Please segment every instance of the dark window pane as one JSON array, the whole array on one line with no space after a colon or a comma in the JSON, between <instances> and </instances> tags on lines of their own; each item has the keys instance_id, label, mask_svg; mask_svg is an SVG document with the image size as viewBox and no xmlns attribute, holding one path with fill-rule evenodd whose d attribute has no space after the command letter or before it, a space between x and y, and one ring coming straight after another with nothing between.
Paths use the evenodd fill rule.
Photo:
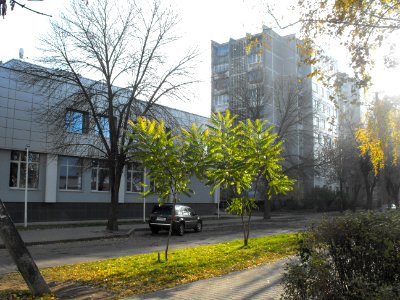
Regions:
<instances>
[{"instance_id":1,"label":"dark window pane","mask_svg":"<svg viewBox=\"0 0 400 300\"><path fill-rule=\"evenodd\" d=\"M99 124L103 132L103 136L107 138L111 137L110 136L109 118L105 116L99 116L98 118ZM97 135L101 134L100 133L100 130L97 125L95 130Z\"/></svg>"},{"instance_id":2,"label":"dark window pane","mask_svg":"<svg viewBox=\"0 0 400 300\"><path fill-rule=\"evenodd\" d=\"M59 189L66 189L67 187L67 167L65 166L61 166L60 169L59 185Z\"/></svg>"},{"instance_id":3,"label":"dark window pane","mask_svg":"<svg viewBox=\"0 0 400 300\"><path fill-rule=\"evenodd\" d=\"M108 191L110 190L109 181L109 173L107 169L99 169L98 184L98 190L101 191Z\"/></svg>"},{"instance_id":4,"label":"dark window pane","mask_svg":"<svg viewBox=\"0 0 400 300\"><path fill-rule=\"evenodd\" d=\"M97 169L92 169L91 182L91 190L97 190L96 184L97 182Z\"/></svg>"},{"instance_id":5,"label":"dark window pane","mask_svg":"<svg viewBox=\"0 0 400 300\"><path fill-rule=\"evenodd\" d=\"M39 168L38 164L29 164L29 166L28 171L29 169L28 176L28 188L38 188L39 182Z\"/></svg>"},{"instance_id":6,"label":"dark window pane","mask_svg":"<svg viewBox=\"0 0 400 300\"><path fill-rule=\"evenodd\" d=\"M9 186L12 187L18 187L18 164L16 163L11 163L10 168L10 179Z\"/></svg>"},{"instance_id":7,"label":"dark window pane","mask_svg":"<svg viewBox=\"0 0 400 300\"><path fill-rule=\"evenodd\" d=\"M132 175L132 192L142 192L143 188L142 184L143 180L143 173L139 172L133 172Z\"/></svg>"},{"instance_id":8,"label":"dark window pane","mask_svg":"<svg viewBox=\"0 0 400 300\"><path fill-rule=\"evenodd\" d=\"M67 110L65 118L66 130L71 133L76 133L81 134L86 133L87 123L88 116L87 113L81 111Z\"/></svg>"},{"instance_id":9,"label":"dark window pane","mask_svg":"<svg viewBox=\"0 0 400 300\"><path fill-rule=\"evenodd\" d=\"M19 157L20 153L17 151L12 151L11 154L11 160L14 161L18 161L20 156Z\"/></svg>"},{"instance_id":10,"label":"dark window pane","mask_svg":"<svg viewBox=\"0 0 400 300\"><path fill-rule=\"evenodd\" d=\"M73 190L80 190L81 188L81 167L71 166L69 166L68 169L68 189Z\"/></svg>"}]
</instances>

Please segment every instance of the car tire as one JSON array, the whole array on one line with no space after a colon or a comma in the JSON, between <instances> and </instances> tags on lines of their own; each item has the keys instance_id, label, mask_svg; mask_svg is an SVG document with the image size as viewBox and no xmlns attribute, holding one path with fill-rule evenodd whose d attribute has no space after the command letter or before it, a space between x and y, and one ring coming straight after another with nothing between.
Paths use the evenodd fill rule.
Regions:
<instances>
[{"instance_id":1,"label":"car tire","mask_svg":"<svg viewBox=\"0 0 400 300\"><path fill-rule=\"evenodd\" d=\"M158 234L159 230L159 228L154 227L150 227L152 233L154 234Z\"/></svg>"},{"instance_id":2,"label":"car tire","mask_svg":"<svg viewBox=\"0 0 400 300\"><path fill-rule=\"evenodd\" d=\"M197 222L197 223L194 229L195 232L201 232L202 230L202 222Z\"/></svg>"},{"instance_id":3,"label":"car tire","mask_svg":"<svg viewBox=\"0 0 400 300\"><path fill-rule=\"evenodd\" d=\"M179 236L183 236L185 231L185 226L183 222L182 221L179 225L179 227L177 229L177 233Z\"/></svg>"}]
</instances>

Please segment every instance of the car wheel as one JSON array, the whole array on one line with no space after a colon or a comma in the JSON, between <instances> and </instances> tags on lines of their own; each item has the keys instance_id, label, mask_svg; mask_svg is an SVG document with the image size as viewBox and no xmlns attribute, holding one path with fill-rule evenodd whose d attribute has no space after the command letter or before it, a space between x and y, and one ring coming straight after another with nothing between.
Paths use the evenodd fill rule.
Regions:
<instances>
[{"instance_id":1,"label":"car wheel","mask_svg":"<svg viewBox=\"0 0 400 300\"><path fill-rule=\"evenodd\" d=\"M150 227L152 233L154 234L158 234L159 230L159 228L154 227Z\"/></svg>"},{"instance_id":2,"label":"car wheel","mask_svg":"<svg viewBox=\"0 0 400 300\"><path fill-rule=\"evenodd\" d=\"M195 232L201 232L202 230L202 222L197 222L197 223L194 229Z\"/></svg>"},{"instance_id":3,"label":"car wheel","mask_svg":"<svg viewBox=\"0 0 400 300\"><path fill-rule=\"evenodd\" d=\"M185 231L185 226L183 222L181 223L180 223L178 228L177 233L179 236L183 236Z\"/></svg>"}]
</instances>

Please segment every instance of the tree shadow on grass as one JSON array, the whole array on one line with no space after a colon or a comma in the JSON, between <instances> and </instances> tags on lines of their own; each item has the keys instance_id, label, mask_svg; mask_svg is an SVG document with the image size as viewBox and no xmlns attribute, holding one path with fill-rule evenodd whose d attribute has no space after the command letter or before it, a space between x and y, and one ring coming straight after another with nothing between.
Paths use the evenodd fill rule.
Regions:
<instances>
[{"instance_id":1,"label":"tree shadow on grass","mask_svg":"<svg viewBox=\"0 0 400 300\"><path fill-rule=\"evenodd\" d=\"M69 299L83 300L90 299L97 299L101 300L116 299L115 295L99 287L92 286L85 284L81 282L51 282L49 285L52 291L56 296L58 300Z\"/></svg>"}]
</instances>

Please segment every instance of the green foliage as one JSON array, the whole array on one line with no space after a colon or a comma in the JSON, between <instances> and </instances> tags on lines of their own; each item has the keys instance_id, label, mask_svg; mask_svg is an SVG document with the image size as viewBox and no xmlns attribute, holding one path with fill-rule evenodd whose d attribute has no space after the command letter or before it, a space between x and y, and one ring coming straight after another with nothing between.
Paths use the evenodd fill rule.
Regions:
<instances>
[{"instance_id":1,"label":"green foliage","mask_svg":"<svg viewBox=\"0 0 400 300\"><path fill-rule=\"evenodd\" d=\"M369 213L348 214L344 216L325 220L317 227L309 230L302 235L298 254L298 261L288 266L287 272L284 277L284 285L285 295L282 299L399 299L400 293L400 212L380 213Z\"/></svg>"},{"instance_id":2,"label":"green foliage","mask_svg":"<svg viewBox=\"0 0 400 300\"><path fill-rule=\"evenodd\" d=\"M229 110L225 115L219 113L213 115L208 126L209 134L207 141L208 157L208 167L206 171L206 175L210 184L215 187L222 185L228 188L233 187L234 193L238 196L244 196L252 187L253 183L261 179L267 179L269 188L269 195L281 193L285 193L291 190L293 181L283 174L281 163L282 159L280 153L282 150L282 142L278 142L276 134L272 133L272 127L266 127L266 121L257 120L235 123L235 116L231 117Z\"/></svg>"},{"instance_id":3,"label":"green foliage","mask_svg":"<svg viewBox=\"0 0 400 300\"><path fill-rule=\"evenodd\" d=\"M156 193L159 197L158 199L161 203L168 202L171 195L174 196L174 202L177 200L175 196L182 193L189 195L190 191L190 177L195 172L198 160L195 157L198 151L190 143L183 140L181 135L175 134L171 131L166 130L164 122L151 121L144 118L139 118L136 123L130 122L132 131L128 136L135 141L134 145L130 147L131 153L135 159L139 159L145 166L148 174L155 183L155 190L147 189L143 194ZM185 131L187 137L193 137L193 131L197 130L194 126L191 131ZM199 137L203 136L199 133Z\"/></svg>"},{"instance_id":4,"label":"green foliage","mask_svg":"<svg viewBox=\"0 0 400 300\"><path fill-rule=\"evenodd\" d=\"M240 198L233 198L227 208L228 213L233 214L235 214L241 216L246 216L249 211L253 210L258 208L255 198L250 198L242 197Z\"/></svg>"},{"instance_id":5,"label":"green foliage","mask_svg":"<svg viewBox=\"0 0 400 300\"><path fill-rule=\"evenodd\" d=\"M248 196L251 190L257 191L260 181L268 181L268 196L280 193L284 194L292 189L293 181L283 174L281 163L282 159L280 155L282 143L277 140L277 135L272 132L272 127L267 127L267 122L258 120L253 121L249 119L245 122L236 122L236 116L231 116L229 110L224 115L220 113L212 115L208 128L209 133L205 140L207 152L204 172L209 185L213 186L212 191L221 185L232 192L233 198L228 208L228 212L241 216L244 236L244 245L247 246L252 209L256 207L255 198ZM243 218L247 215L247 223Z\"/></svg>"},{"instance_id":6,"label":"green foliage","mask_svg":"<svg viewBox=\"0 0 400 300\"><path fill-rule=\"evenodd\" d=\"M243 190L248 190L251 186L251 176L245 170L242 157L243 157L243 152L240 147L241 141L240 137L242 133L240 126L235 125L235 116L231 117L229 110L224 117L222 113L213 114L208 125L209 135L207 141L207 149L208 153L207 158L207 164L208 168L205 170L205 174L208 180L208 184L213 186L213 191L219 186L223 186L227 188L232 188L239 196Z\"/></svg>"},{"instance_id":7,"label":"green foliage","mask_svg":"<svg viewBox=\"0 0 400 300\"><path fill-rule=\"evenodd\" d=\"M116 299L151 292L202 279L213 277L256 266L263 263L272 262L288 256L294 254L297 241L297 234L284 234L252 239L248 247L243 248L240 240L172 251L168 263L163 262L157 263L157 253L144 254L79 264L42 269L44 276L48 282L74 282L103 288L107 291L115 294ZM0 291L0 298L9 299L10 293L17 293L23 299L31 299L26 292L16 291ZM5 282L16 281L17 273L5 275L1 279Z\"/></svg>"},{"instance_id":8,"label":"green foliage","mask_svg":"<svg viewBox=\"0 0 400 300\"><path fill-rule=\"evenodd\" d=\"M334 210L338 208L337 197L335 192L325 187L316 187L314 188L313 188L310 194L306 196L305 203L305 207L308 208L317 209L317 211L327 211Z\"/></svg>"}]
</instances>

